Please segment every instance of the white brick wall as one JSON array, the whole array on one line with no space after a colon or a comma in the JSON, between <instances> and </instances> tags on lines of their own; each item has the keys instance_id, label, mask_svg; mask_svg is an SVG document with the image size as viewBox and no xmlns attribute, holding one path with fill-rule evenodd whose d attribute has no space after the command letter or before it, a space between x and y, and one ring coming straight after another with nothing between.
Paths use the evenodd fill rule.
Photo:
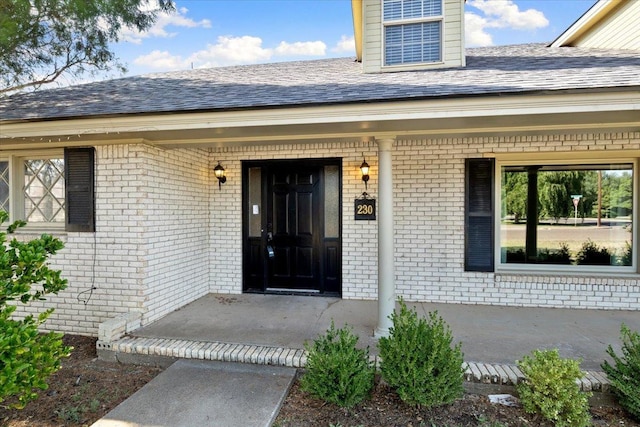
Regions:
<instances>
[{"instance_id":1,"label":"white brick wall","mask_svg":"<svg viewBox=\"0 0 640 427\"><path fill-rule=\"evenodd\" d=\"M43 307L54 307L55 311L45 325L49 329L97 336L99 324L118 315L137 312L143 314L143 324L154 320L207 293L209 289L208 250L210 214L208 208L211 190L209 150L161 150L145 145L115 145L96 148L96 233L61 233L57 235L65 242L65 248L52 258L52 266L61 269L69 284L66 290L42 303L33 304L21 313L41 311ZM19 238L31 238L35 235L21 234Z\"/></svg>"},{"instance_id":2,"label":"white brick wall","mask_svg":"<svg viewBox=\"0 0 640 427\"><path fill-rule=\"evenodd\" d=\"M339 143L323 143L228 148L215 151L212 155L212 166L220 161L227 171L227 182L218 190L216 181L211 200L211 291L222 293L242 293L242 270L241 161L246 160L255 160L336 157L342 158L343 166L343 220L342 265L343 297L353 299L372 299L377 297L377 223L373 221L354 221L353 216L353 199L360 196L364 190L364 186L359 169L364 154L368 160L377 157L377 145L360 142L346 141ZM371 179L368 184L371 193L376 186L377 162L373 163L370 171Z\"/></svg>"},{"instance_id":3,"label":"white brick wall","mask_svg":"<svg viewBox=\"0 0 640 427\"><path fill-rule=\"evenodd\" d=\"M342 278L343 299L377 299L377 221L354 221L353 200L365 191L359 169L364 155L371 167L368 193L377 198L377 147L375 143L346 140L336 142L208 149L181 149L163 150L142 144L97 147L97 233L60 233L67 246L51 262L69 281L69 287L59 295L32 306L30 312L40 311L43 306L57 308L47 326L60 331L97 335L99 324L118 315L140 312L143 325L157 319L208 292L241 293L242 286L241 161L246 160L339 157L343 161ZM473 273L463 272L464 246L464 159L490 153L619 150L640 150L640 132L570 135L398 140L393 149L395 232L395 266L397 294L411 300L479 304L640 310L640 276L578 277L537 274ZM219 160L226 169L227 181L220 190L212 171Z\"/></svg>"},{"instance_id":4,"label":"white brick wall","mask_svg":"<svg viewBox=\"0 0 640 427\"><path fill-rule=\"evenodd\" d=\"M139 174L141 187L145 190L145 197L137 203L144 216L144 277L142 281L142 290L144 297L144 309L143 324L153 321L207 293L209 289L209 206L211 190L211 172L208 150L164 150L139 145L139 155L143 160Z\"/></svg>"},{"instance_id":5,"label":"white brick wall","mask_svg":"<svg viewBox=\"0 0 640 427\"><path fill-rule=\"evenodd\" d=\"M584 308L640 309L640 278L603 278L542 275L513 275L464 272L464 159L470 157L479 157L488 153L501 153L640 149L640 133L565 135L398 140L393 148L395 239L395 265L397 294L409 300L461 303ZM357 221L353 220L353 199L364 191L359 169L363 153L371 167L370 193L375 197L377 189L377 148L376 143L344 142L339 143L286 145L221 149L213 154L215 160L221 160L229 172L235 174L212 199L212 254L219 250L212 259L212 292L240 293L242 289L241 215L241 184L239 175L242 160L335 157L343 157L343 299L377 299L377 221ZM600 286L606 286L612 295L603 295L596 290Z\"/></svg>"},{"instance_id":6,"label":"white brick wall","mask_svg":"<svg viewBox=\"0 0 640 427\"><path fill-rule=\"evenodd\" d=\"M491 153L616 150L640 150L640 133L594 134L537 136L497 137L397 141L394 153L394 189L396 205L396 291L408 300L526 306L627 309L640 310L640 276L622 277L555 276L551 275L475 273L464 272L464 159Z\"/></svg>"}]
</instances>

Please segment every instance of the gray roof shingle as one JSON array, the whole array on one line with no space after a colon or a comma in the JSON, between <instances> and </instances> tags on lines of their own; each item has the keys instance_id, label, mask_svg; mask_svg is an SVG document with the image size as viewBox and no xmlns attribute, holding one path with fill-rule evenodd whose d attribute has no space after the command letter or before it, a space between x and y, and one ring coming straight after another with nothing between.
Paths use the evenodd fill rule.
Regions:
<instances>
[{"instance_id":1,"label":"gray roof shingle","mask_svg":"<svg viewBox=\"0 0 640 427\"><path fill-rule=\"evenodd\" d=\"M143 113L186 112L371 102L442 97L460 97L512 93L581 89L626 88L640 87L640 52L597 50L570 47L550 48L540 44L520 45L467 49L467 67L391 73L363 74L360 64L349 58L277 63L190 70L137 76L28 93L22 93L0 99L0 121L52 119L61 118Z\"/></svg>"}]
</instances>

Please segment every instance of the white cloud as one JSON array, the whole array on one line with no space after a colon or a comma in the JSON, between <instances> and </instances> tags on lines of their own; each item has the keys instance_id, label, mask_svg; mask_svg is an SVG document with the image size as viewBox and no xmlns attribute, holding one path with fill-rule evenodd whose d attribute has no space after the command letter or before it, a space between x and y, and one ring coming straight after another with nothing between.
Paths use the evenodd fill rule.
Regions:
<instances>
[{"instance_id":1,"label":"white cloud","mask_svg":"<svg viewBox=\"0 0 640 427\"><path fill-rule=\"evenodd\" d=\"M468 4L473 7L478 9L483 12L488 19L487 26L494 28L507 28L521 30L531 30L543 28L549 25L549 22L542 12L534 9L528 9L522 12L519 8L512 0L471 0Z\"/></svg>"},{"instance_id":2,"label":"white cloud","mask_svg":"<svg viewBox=\"0 0 640 427\"><path fill-rule=\"evenodd\" d=\"M487 28L487 20L471 12L467 12L465 15L465 35L466 45L470 47L481 47L494 45L493 44L492 36L484 30Z\"/></svg>"},{"instance_id":3,"label":"white cloud","mask_svg":"<svg viewBox=\"0 0 640 427\"><path fill-rule=\"evenodd\" d=\"M327 47L322 41L310 42L282 42L275 48L264 48L262 39L258 37L248 36L235 37L231 36L219 36L214 44L207 45L205 49L194 52L187 56L174 55L167 51L155 50L148 54L137 58L132 62L137 66L148 69L161 70L165 71L192 68L200 68L248 64L266 62L277 56L325 56Z\"/></svg>"},{"instance_id":4,"label":"white cloud","mask_svg":"<svg viewBox=\"0 0 640 427\"><path fill-rule=\"evenodd\" d=\"M166 29L170 27L195 28L211 28L211 22L207 18L200 21L196 21L187 17L188 9L184 8L180 8L174 13L160 13L156 21L152 27L145 32L141 32L134 29L126 28L121 32L121 39L135 44L140 44L144 38L155 37L167 38L175 36L177 32L170 32Z\"/></svg>"},{"instance_id":5,"label":"white cloud","mask_svg":"<svg viewBox=\"0 0 640 427\"><path fill-rule=\"evenodd\" d=\"M486 30L491 29L534 30L548 26L549 22L541 11L534 9L520 10L518 5L512 0L471 0L466 4L479 10L484 16L471 12L465 12L465 34L467 46L489 46L493 44L492 35Z\"/></svg>"},{"instance_id":6,"label":"white cloud","mask_svg":"<svg viewBox=\"0 0 640 427\"><path fill-rule=\"evenodd\" d=\"M290 43L283 41L275 48L274 53L279 56L325 56L327 45L321 41L299 42Z\"/></svg>"},{"instance_id":7,"label":"white cloud","mask_svg":"<svg viewBox=\"0 0 640 427\"><path fill-rule=\"evenodd\" d=\"M187 63L194 63L194 67L205 67L231 65L245 64L261 62L269 60L273 55L273 49L262 48L262 39L258 37L246 36L237 37L227 36L219 36L216 44L210 44L203 50L198 51L189 56Z\"/></svg>"},{"instance_id":8,"label":"white cloud","mask_svg":"<svg viewBox=\"0 0 640 427\"><path fill-rule=\"evenodd\" d=\"M172 55L167 51L154 50L150 53L139 57L134 60L134 64L142 67L166 71L177 70L187 68L189 62L184 60L179 56Z\"/></svg>"},{"instance_id":9,"label":"white cloud","mask_svg":"<svg viewBox=\"0 0 640 427\"><path fill-rule=\"evenodd\" d=\"M340 53L344 53L355 54L355 41L353 36L342 35L340 41L337 42L336 46L331 49L332 52Z\"/></svg>"}]
</instances>

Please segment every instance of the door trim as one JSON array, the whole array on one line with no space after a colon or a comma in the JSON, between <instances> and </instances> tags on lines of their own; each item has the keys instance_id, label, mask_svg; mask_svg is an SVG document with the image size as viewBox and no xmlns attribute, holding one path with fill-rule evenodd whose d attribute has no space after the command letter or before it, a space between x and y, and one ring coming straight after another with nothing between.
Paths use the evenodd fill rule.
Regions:
<instances>
[{"instance_id":1,"label":"door trim","mask_svg":"<svg viewBox=\"0 0 640 427\"><path fill-rule=\"evenodd\" d=\"M328 296L341 296L342 290L342 158L315 158L313 159L290 159L248 160L242 161L242 288L244 293L265 293ZM319 221L321 225L320 230L319 289L303 289L299 290L284 288L276 288L269 286L269 280L267 267L266 228L265 224L268 194L267 175L277 167L305 166L304 165L320 168L320 185L322 186L319 206L314 207L314 214L320 215ZM338 237L326 238L325 233L325 170L326 166L338 166L338 225ZM260 168L260 194L259 198L260 236L256 236L257 226L253 217L254 208L252 204L257 198L254 187L251 197L255 199L250 201L250 170L257 174L255 168ZM261 262L250 261L254 259L262 253Z\"/></svg>"}]
</instances>

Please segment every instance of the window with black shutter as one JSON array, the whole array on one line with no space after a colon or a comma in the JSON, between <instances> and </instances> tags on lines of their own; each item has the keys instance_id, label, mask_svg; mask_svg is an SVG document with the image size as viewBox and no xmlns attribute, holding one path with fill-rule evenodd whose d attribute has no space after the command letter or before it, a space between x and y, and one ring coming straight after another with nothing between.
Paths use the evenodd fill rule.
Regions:
<instances>
[{"instance_id":1,"label":"window with black shutter","mask_svg":"<svg viewBox=\"0 0 640 427\"><path fill-rule=\"evenodd\" d=\"M91 147L86 148L65 148L64 153L66 196L66 231L79 232L91 232L95 231L95 206L94 183L94 168L95 150Z\"/></svg>"},{"instance_id":2,"label":"window with black shutter","mask_svg":"<svg viewBox=\"0 0 640 427\"><path fill-rule=\"evenodd\" d=\"M481 271L490 272L494 271L494 176L495 164L494 159L481 158L481 159L466 159L465 188L465 271Z\"/></svg>"}]
</instances>

